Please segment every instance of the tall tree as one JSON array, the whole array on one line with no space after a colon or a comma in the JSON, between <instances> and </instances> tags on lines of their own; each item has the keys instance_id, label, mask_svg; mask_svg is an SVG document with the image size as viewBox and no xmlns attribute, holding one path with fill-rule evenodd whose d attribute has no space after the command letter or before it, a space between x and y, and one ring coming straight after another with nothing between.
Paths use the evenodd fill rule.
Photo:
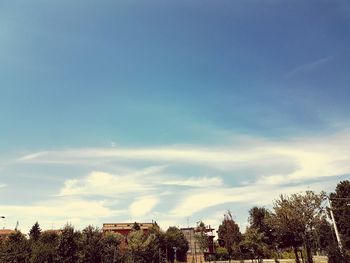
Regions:
<instances>
[{"instance_id":1,"label":"tall tree","mask_svg":"<svg viewBox=\"0 0 350 263\"><path fill-rule=\"evenodd\" d=\"M311 191L306 191L305 194L293 194L289 196L280 195L280 199L276 200L274 205L273 224L279 233L280 241L284 246L293 246L296 257L296 261L300 263L298 256L298 248L301 244L305 246L307 257L307 263L313 263L312 254L312 239L315 226L322 216L324 211L322 204L325 199L325 193L316 194Z\"/></svg>"},{"instance_id":2,"label":"tall tree","mask_svg":"<svg viewBox=\"0 0 350 263\"><path fill-rule=\"evenodd\" d=\"M341 181L337 186L335 192L330 194L330 198L332 203L332 207L336 223L341 236L341 239L343 246L346 250L350 250L350 181L346 180L347 181Z\"/></svg>"},{"instance_id":3,"label":"tall tree","mask_svg":"<svg viewBox=\"0 0 350 263\"><path fill-rule=\"evenodd\" d=\"M195 240L199 247L202 254L203 253L204 255L205 250L208 249L209 244L209 240L208 236L206 232L206 227L204 223L204 222L201 221L197 227L196 226L195 232L196 232L194 236Z\"/></svg>"},{"instance_id":4,"label":"tall tree","mask_svg":"<svg viewBox=\"0 0 350 263\"><path fill-rule=\"evenodd\" d=\"M223 240L225 248L227 249L229 256L229 260L231 260L232 256L237 256L240 254L239 247L239 243L240 243L242 239L242 235L239 229L239 228L238 224L234 221L232 215L230 211L226 211L228 212L224 214L224 218L221 224L218 229L218 235L219 239Z\"/></svg>"},{"instance_id":5,"label":"tall tree","mask_svg":"<svg viewBox=\"0 0 350 263\"><path fill-rule=\"evenodd\" d=\"M46 231L41 234L41 235L38 241L33 245L32 250L30 261L32 263L58 263L57 255L57 251L59 240L58 234L52 231Z\"/></svg>"},{"instance_id":6,"label":"tall tree","mask_svg":"<svg viewBox=\"0 0 350 263\"><path fill-rule=\"evenodd\" d=\"M249 227L252 228L256 229L258 232L263 234L263 242L270 246L274 246L275 244L276 234L273 227L269 224L269 221L272 215L270 211L263 207L253 207L249 212Z\"/></svg>"},{"instance_id":7,"label":"tall tree","mask_svg":"<svg viewBox=\"0 0 350 263\"><path fill-rule=\"evenodd\" d=\"M105 263L118 263L125 262L125 259L123 262L122 254L121 256L119 247L122 241L123 237L122 235L115 233L108 233L104 234L101 241L102 245L102 262Z\"/></svg>"},{"instance_id":8,"label":"tall tree","mask_svg":"<svg viewBox=\"0 0 350 263\"><path fill-rule=\"evenodd\" d=\"M139 263L143 263L158 262L159 257L158 248L158 244L155 233L144 233L144 232L140 230L141 231L134 231L129 234L128 239L128 246L130 251L131 257L132 262Z\"/></svg>"},{"instance_id":9,"label":"tall tree","mask_svg":"<svg viewBox=\"0 0 350 263\"><path fill-rule=\"evenodd\" d=\"M86 263L99 263L101 262L102 254L102 233L99 229L92 226L88 226L82 231L81 244L81 259L80 257L81 262Z\"/></svg>"},{"instance_id":10,"label":"tall tree","mask_svg":"<svg viewBox=\"0 0 350 263\"><path fill-rule=\"evenodd\" d=\"M64 263L74 263L78 262L79 256L79 247L80 243L81 235L80 233L76 231L72 225L67 224L62 231L61 235L60 236L58 248L58 258L59 262Z\"/></svg>"},{"instance_id":11,"label":"tall tree","mask_svg":"<svg viewBox=\"0 0 350 263\"><path fill-rule=\"evenodd\" d=\"M181 230L176 227L169 227L166 232L165 234L166 238L166 241L167 259L174 263L174 260L182 261L186 261L187 256L187 252L189 248L189 245L187 240ZM176 256L175 254L174 247L176 250Z\"/></svg>"},{"instance_id":12,"label":"tall tree","mask_svg":"<svg viewBox=\"0 0 350 263\"><path fill-rule=\"evenodd\" d=\"M263 233L258 231L257 228L250 227L249 229L248 227L243 237L243 241L241 242L241 246L243 246L244 250L248 253L249 257L252 261L254 260L258 260L258 262L262 262L262 260L267 253L265 252L268 250L268 246L264 241L264 235Z\"/></svg>"},{"instance_id":13,"label":"tall tree","mask_svg":"<svg viewBox=\"0 0 350 263\"><path fill-rule=\"evenodd\" d=\"M1 250L0 262L5 263L23 263L28 262L28 261L30 254L30 247L29 242L26 238L24 234L23 235L20 231L16 231L16 232L9 235L2 245Z\"/></svg>"},{"instance_id":14,"label":"tall tree","mask_svg":"<svg viewBox=\"0 0 350 263\"><path fill-rule=\"evenodd\" d=\"M31 241L35 242L39 240L41 234L41 230L38 222L36 222L32 227L30 230L29 235Z\"/></svg>"}]
</instances>

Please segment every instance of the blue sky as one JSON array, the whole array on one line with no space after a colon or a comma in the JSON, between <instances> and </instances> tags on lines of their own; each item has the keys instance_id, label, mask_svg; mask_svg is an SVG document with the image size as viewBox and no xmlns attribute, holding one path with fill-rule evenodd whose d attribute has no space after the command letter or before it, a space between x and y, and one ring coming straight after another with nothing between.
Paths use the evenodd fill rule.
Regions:
<instances>
[{"instance_id":1,"label":"blue sky","mask_svg":"<svg viewBox=\"0 0 350 263\"><path fill-rule=\"evenodd\" d=\"M59 227L68 221L80 227L110 221L149 221L155 218L164 228L173 224L181 226L203 220L217 226L225 210L231 209L241 227L245 226L248 209L254 205L269 206L280 193L291 193L307 189L332 191L337 183L350 173L349 131L350 5L346 0L291 1L287 0L173 1L107 1L53 1L35 0L31 1L9 1L0 3L0 195L2 212L7 218L5 223L11 228L18 219L23 230L38 220L44 228Z\"/></svg>"}]
</instances>

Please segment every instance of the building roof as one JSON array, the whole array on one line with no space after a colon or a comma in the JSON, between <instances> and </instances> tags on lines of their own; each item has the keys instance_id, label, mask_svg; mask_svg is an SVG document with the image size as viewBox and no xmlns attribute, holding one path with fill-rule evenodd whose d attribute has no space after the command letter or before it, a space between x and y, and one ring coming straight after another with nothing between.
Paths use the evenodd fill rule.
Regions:
<instances>
[{"instance_id":1,"label":"building roof","mask_svg":"<svg viewBox=\"0 0 350 263\"><path fill-rule=\"evenodd\" d=\"M9 235L16 232L15 230L7 229L0 229L0 236L4 236Z\"/></svg>"},{"instance_id":2,"label":"building roof","mask_svg":"<svg viewBox=\"0 0 350 263\"><path fill-rule=\"evenodd\" d=\"M102 229L105 230L131 230L133 227L135 223L104 223ZM139 225L140 229L148 229L155 225L153 224L155 223L136 223Z\"/></svg>"}]
</instances>

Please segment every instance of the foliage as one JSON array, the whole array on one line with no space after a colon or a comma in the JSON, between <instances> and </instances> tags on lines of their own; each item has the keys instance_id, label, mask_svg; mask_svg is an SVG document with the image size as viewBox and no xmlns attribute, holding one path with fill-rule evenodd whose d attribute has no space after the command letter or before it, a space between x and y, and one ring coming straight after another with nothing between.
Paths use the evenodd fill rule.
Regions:
<instances>
[{"instance_id":1,"label":"foliage","mask_svg":"<svg viewBox=\"0 0 350 263\"><path fill-rule=\"evenodd\" d=\"M35 242L39 240L41 234L41 230L38 222L36 222L32 227L30 230L29 235L31 241Z\"/></svg>"},{"instance_id":2,"label":"foliage","mask_svg":"<svg viewBox=\"0 0 350 263\"><path fill-rule=\"evenodd\" d=\"M81 241L80 246L81 244L81 252L80 250L81 255L80 258L81 262L88 263L99 263L101 262L102 254L102 233L98 228L91 226L87 226L82 232Z\"/></svg>"},{"instance_id":3,"label":"foliage","mask_svg":"<svg viewBox=\"0 0 350 263\"><path fill-rule=\"evenodd\" d=\"M67 224L62 231L61 235L60 235L57 254L58 254L58 259L60 263L74 263L78 262L79 256L79 248L81 235L79 232L75 231L74 227L68 224Z\"/></svg>"},{"instance_id":4,"label":"foliage","mask_svg":"<svg viewBox=\"0 0 350 263\"><path fill-rule=\"evenodd\" d=\"M123 258L120 252L119 245L120 245L123 238L123 236L119 234L111 233L107 233L102 237L101 241L102 251L102 262L105 263L111 263L122 262Z\"/></svg>"},{"instance_id":5,"label":"foliage","mask_svg":"<svg viewBox=\"0 0 350 263\"><path fill-rule=\"evenodd\" d=\"M274 208L274 212L271 223L276 229L281 247L293 247L296 257L296 261L300 262L297 254L297 250L300 245L304 245L306 248L308 263L312 263L312 253L311 249L313 232L316 225L319 221L323 214L323 209L322 204L325 198L325 194L322 191L319 195L311 191L306 191L305 194L293 194L290 196L281 195L279 199L275 201Z\"/></svg>"},{"instance_id":6,"label":"foliage","mask_svg":"<svg viewBox=\"0 0 350 263\"><path fill-rule=\"evenodd\" d=\"M30 247L29 243L24 234L23 235L20 231L16 231L15 233L10 234L6 240L2 243L1 249L1 253L0 262L5 263L24 263L28 261L30 253Z\"/></svg>"},{"instance_id":7,"label":"foliage","mask_svg":"<svg viewBox=\"0 0 350 263\"><path fill-rule=\"evenodd\" d=\"M189 244L181 230L176 227L169 227L166 232L165 234L166 238L165 238L167 254L167 259L171 261L172 262L174 262L175 258L175 253L173 248L175 247L176 249L176 260L181 261L186 261L186 254L189 248Z\"/></svg>"},{"instance_id":8,"label":"foliage","mask_svg":"<svg viewBox=\"0 0 350 263\"><path fill-rule=\"evenodd\" d=\"M142 232L144 231L134 231L129 234L128 241L128 246L130 251L132 262L139 263L147 263L152 262L159 258L158 250L158 246L156 236L155 234L146 234Z\"/></svg>"},{"instance_id":9,"label":"foliage","mask_svg":"<svg viewBox=\"0 0 350 263\"><path fill-rule=\"evenodd\" d=\"M236 257L240 255L239 243L240 243L242 239L242 235L239 229L239 228L238 224L234 222L232 215L230 211L227 211L221 224L218 229L218 233L219 239L221 239L224 241L225 245L224 245L228 252L229 256L229 258L232 258L232 255Z\"/></svg>"},{"instance_id":10,"label":"foliage","mask_svg":"<svg viewBox=\"0 0 350 263\"><path fill-rule=\"evenodd\" d=\"M247 228L245 235L244 233L244 238L241 244L249 256L249 258L253 260L255 259L262 260L268 249L267 245L264 241L264 234L258 231L256 228L250 227L251 228Z\"/></svg>"},{"instance_id":11,"label":"foliage","mask_svg":"<svg viewBox=\"0 0 350 263\"><path fill-rule=\"evenodd\" d=\"M350 219L349 221L350 215L350 181L346 180L347 181L342 181L338 184L334 193L331 193L330 197L332 201L332 208L337 226L341 236L343 246L346 250L350 250Z\"/></svg>"},{"instance_id":12,"label":"foliage","mask_svg":"<svg viewBox=\"0 0 350 263\"><path fill-rule=\"evenodd\" d=\"M194 236L195 239L197 244L198 244L200 249L203 254L208 247L209 245L209 241L206 231L205 233L206 228L204 222L201 221L197 228L196 227L196 232Z\"/></svg>"},{"instance_id":13,"label":"foliage","mask_svg":"<svg viewBox=\"0 0 350 263\"><path fill-rule=\"evenodd\" d=\"M250 228L255 228L258 232L263 234L263 242L270 246L274 246L276 244L274 244L276 240L276 234L273 227L269 223L271 216L272 215L270 211L263 207L253 207L249 212L249 217L248 222L249 220Z\"/></svg>"},{"instance_id":14,"label":"foliage","mask_svg":"<svg viewBox=\"0 0 350 263\"><path fill-rule=\"evenodd\" d=\"M136 222L134 222L132 229L133 231L137 231L141 230L141 229L140 225Z\"/></svg>"},{"instance_id":15,"label":"foliage","mask_svg":"<svg viewBox=\"0 0 350 263\"><path fill-rule=\"evenodd\" d=\"M30 262L35 263L53 263L58 262L57 255L57 246L58 248L59 239L58 235L54 232L51 231L47 231L42 233L38 241L34 244L33 244Z\"/></svg>"},{"instance_id":16,"label":"foliage","mask_svg":"<svg viewBox=\"0 0 350 263\"><path fill-rule=\"evenodd\" d=\"M216 250L216 259L220 261L224 261L229 259L229 254L226 248L224 247L217 247Z\"/></svg>"}]
</instances>

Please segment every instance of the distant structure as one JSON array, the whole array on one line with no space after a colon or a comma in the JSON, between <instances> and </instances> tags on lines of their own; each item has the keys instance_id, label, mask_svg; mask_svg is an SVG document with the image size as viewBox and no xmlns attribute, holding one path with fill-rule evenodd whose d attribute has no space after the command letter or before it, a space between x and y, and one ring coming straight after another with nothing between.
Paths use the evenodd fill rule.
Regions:
<instances>
[{"instance_id":1,"label":"distant structure","mask_svg":"<svg viewBox=\"0 0 350 263\"><path fill-rule=\"evenodd\" d=\"M5 239L11 234L16 232L16 230L6 229L0 229L0 238L1 240Z\"/></svg>"},{"instance_id":2,"label":"distant structure","mask_svg":"<svg viewBox=\"0 0 350 263\"><path fill-rule=\"evenodd\" d=\"M103 233L118 233L122 235L126 238L131 231L138 227L139 227L139 230L141 230L145 233L147 233L148 232L150 228L152 228L155 224L154 222L150 223L140 223L134 222L136 223L104 223L102 229Z\"/></svg>"},{"instance_id":3,"label":"distant structure","mask_svg":"<svg viewBox=\"0 0 350 263\"><path fill-rule=\"evenodd\" d=\"M187 262L192 262L197 263L204 262L207 256L215 253L214 238L214 229L209 226L205 226L202 222L196 227L189 227L180 229L189 243L189 249L187 253ZM206 241L207 247L202 248L197 236L208 239Z\"/></svg>"}]
</instances>

